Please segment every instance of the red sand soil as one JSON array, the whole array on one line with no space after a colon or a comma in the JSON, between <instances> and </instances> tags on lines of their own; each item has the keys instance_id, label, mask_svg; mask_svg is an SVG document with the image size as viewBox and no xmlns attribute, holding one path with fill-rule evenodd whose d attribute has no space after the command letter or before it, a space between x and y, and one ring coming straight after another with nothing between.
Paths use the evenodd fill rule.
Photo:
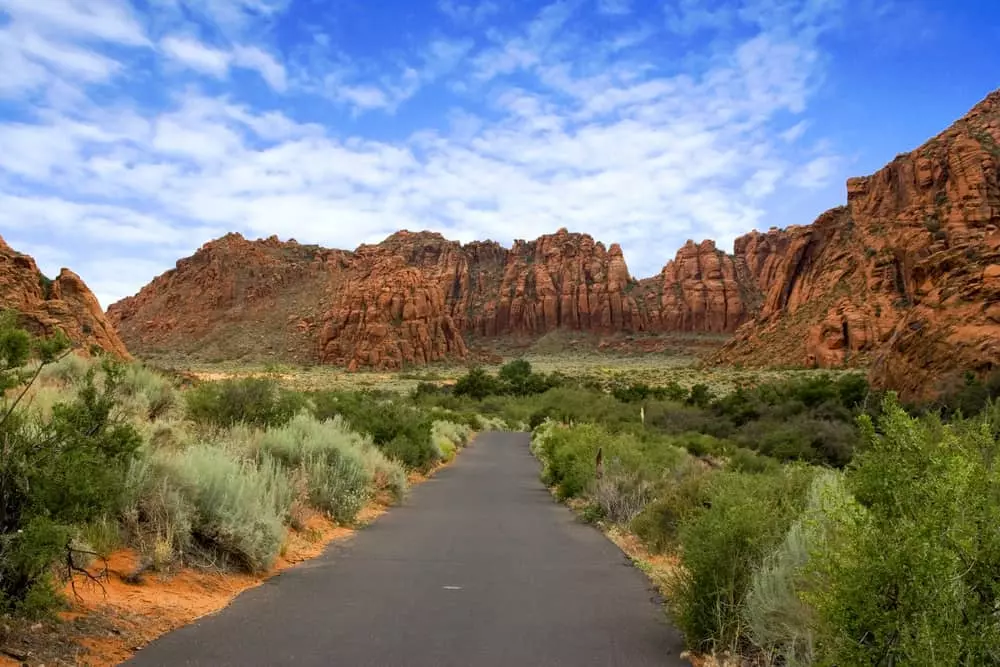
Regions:
<instances>
[{"instance_id":1,"label":"red sand soil","mask_svg":"<svg viewBox=\"0 0 1000 667\"><path fill-rule=\"evenodd\" d=\"M12 650L22 661L0 652L0 667L17 667L24 664L108 666L120 664L146 644L164 634L224 608L239 594L262 583L272 576L298 563L319 556L331 542L354 536L356 529L337 525L324 515L314 513L307 516L302 530L289 532L285 548L272 570L261 576L186 567L163 573L147 572L136 585L124 580L139 568L139 556L134 550L121 550L107 558L107 573L96 585L80 573L66 584L64 592L71 609L60 614L63 624L19 624L10 637L24 640L9 647L0 641L0 651ZM360 527L371 523L389 509L386 503L374 502L363 509L356 520ZM410 485L426 482L441 466L427 475L410 474ZM91 574L100 575L106 563L100 560L90 567Z\"/></svg>"}]
</instances>

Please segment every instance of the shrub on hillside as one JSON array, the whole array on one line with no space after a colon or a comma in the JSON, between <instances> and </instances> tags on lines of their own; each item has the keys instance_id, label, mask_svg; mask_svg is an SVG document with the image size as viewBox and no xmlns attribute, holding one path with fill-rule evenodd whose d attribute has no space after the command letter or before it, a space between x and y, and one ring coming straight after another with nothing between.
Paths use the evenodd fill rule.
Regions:
<instances>
[{"instance_id":1,"label":"shrub on hillside","mask_svg":"<svg viewBox=\"0 0 1000 667\"><path fill-rule=\"evenodd\" d=\"M835 524L859 515L861 508L847 490L842 472L824 471L817 474L809 489L807 509L792 525L779 547L765 559L760 568L753 573L743 612L751 641L771 662L796 667L814 665L816 656L816 613L802 598L808 584L805 570L810 558L819 557L828 549L832 529Z\"/></svg>"},{"instance_id":2,"label":"shrub on hillside","mask_svg":"<svg viewBox=\"0 0 1000 667\"><path fill-rule=\"evenodd\" d=\"M557 495L564 499L595 492L597 475L597 454L600 449L606 469L614 471L618 479L610 479L601 491L605 493L632 493L642 488L643 506L651 497L652 490L687 458L686 452L661 439L643 440L630 433L612 433L602 426L586 423L571 427L550 426L550 422L536 430L533 450L543 462L543 482L555 487Z\"/></svg>"},{"instance_id":3,"label":"shrub on hillside","mask_svg":"<svg viewBox=\"0 0 1000 667\"><path fill-rule=\"evenodd\" d=\"M590 496L599 509L600 515L613 523L627 525L653 500L655 493L655 485L637 470L626 467L619 459L612 459L605 468L603 475L593 484Z\"/></svg>"},{"instance_id":4,"label":"shrub on hillside","mask_svg":"<svg viewBox=\"0 0 1000 667\"><path fill-rule=\"evenodd\" d=\"M842 467L850 461L859 436L856 427L845 421L831 421L800 416L784 419L764 419L744 424L733 437L736 442L745 447L782 461L803 461Z\"/></svg>"},{"instance_id":5,"label":"shrub on hillside","mask_svg":"<svg viewBox=\"0 0 1000 667\"><path fill-rule=\"evenodd\" d=\"M704 384L697 384L691 387L690 392L686 400L688 404L703 408L708 407L715 398L709 387Z\"/></svg>"},{"instance_id":6,"label":"shrub on hillside","mask_svg":"<svg viewBox=\"0 0 1000 667\"><path fill-rule=\"evenodd\" d=\"M203 383L186 393L187 415L194 421L200 424L226 427L241 423L262 427L284 425L305 406L305 399L300 395L283 389L271 378L251 378Z\"/></svg>"},{"instance_id":7,"label":"shrub on hillside","mask_svg":"<svg viewBox=\"0 0 1000 667\"><path fill-rule=\"evenodd\" d=\"M448 421L439 420L432 423L431 439L440 459L449 461L453 459L458 449L465 446L468 442L472 433L470 428L462 424L458 424Z\"/></svg>"},{"instance_id":8,"label":"shrub on hillside","mask_svg":"<svg viewBox=\"0 0 1000 667\"><path fill-rule=\"evenodd\" d=\"M982 378L971 372L963 374L960 380L956 378L950 385L946 385L938 399L930 407L941 411L945 416L951 417L957 415L973 416L986 409L989 404L1000 397L1000 369Z\"/></svg>"},{"instance_id":9,"label":"shrub on hillside","mask_svg":"<svg viewBox=\"0 0 1000 667\"><path fill-rule=\"evenodd\" d=\"M147 447L131 462L124 481L123 506L120 514L127 541L138 549L152 568L161 569L186 552L191 545L196 509L191 501L172 477L167 462L172 453L161 454Z\"/></svg>"},{"instance_id":10,"label":"shrub on hillside","mask_svg":"<svg viewBox=\"0 0 1000 667\"><path fill-rule=\"evenodd\" d=\"M126 397L135 400L139 407L139 415L144 419L153 421L164 417L180 404L180 396L173 384L164 376L138 363L133 363L126 366L123 378L123 389Z\"/></svg>"},{"instance_id":11,"label":"shrub on hillside","mask_svg":"<svg viewBox=\"0 0 1000 667\"><path fill-rule=\"evenodd\" d=\"M56 362L47 365L41 370L38 380L43 383L53 383L71 385L84 379L88 371L94 366L95 362L74 353L66 355Z\"/></svg>"},{"instance_id":12,"label":"shrub on hillside","mask_svg":"<svg viewBox=\"0 0 1000 667\"><path fill-rule=\"evenodd\" d=\"M654 553L662 553L671 548L676 547L679 527L689 514L707 503L713 472L692 461L688 461L673 472L668 481L660 490L657 498L646 506L632 521L630 527L648 549Z\"/></svg>"},{"instance_id":13,"label":"shrub on hillside","mask_svg":"<svg viewBox=\"0 0 1000 667\"><path fill-rule=\"evenodd\" d=\"M456 396L467 396L476 400L481 400L489 396L499 393L499 385L496 379L482 368L477 367L472 369L464 376L458 379L452 390Z\"/></svg>"},{"instance_id":14,"label":"shrub on hillside","mask_svg":"<svg viewBox=\"0 0 1000 667\"><path fill-rule=\"evenodd\" d=\"M730 421L721 419L710 411L700 408L672 402L650 402L645 407L645 417L647 426L662 433L677 435L688 433L699 433L708 434L718 438L728 438L734 430Z\"/></svg>"}]
</instances>

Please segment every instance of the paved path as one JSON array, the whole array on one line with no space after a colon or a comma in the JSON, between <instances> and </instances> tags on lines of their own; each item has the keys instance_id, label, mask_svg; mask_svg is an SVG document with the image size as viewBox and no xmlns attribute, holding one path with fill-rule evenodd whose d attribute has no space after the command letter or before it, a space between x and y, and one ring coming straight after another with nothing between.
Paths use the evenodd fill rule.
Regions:
<instances>
[{"instance_id":1,"label":"paved path","mask_svg":"<svg viewBox=\"0 0 1000 667\"><path fill-rule=\"evenodd\" d=\"M415 490L407 501L347 541L333 544L325 555L291 569L240 596L229 608L159 639L138 653L129 665L265 666L292 665L363 667L682 666L680 637L667 625L643 574L629 565L622 553L596 530L577 521L568 509L554 502L538 480L538 465L529 452L527 435L498 433L482 435L455 463Z\"/></svg>"}]
</instances>

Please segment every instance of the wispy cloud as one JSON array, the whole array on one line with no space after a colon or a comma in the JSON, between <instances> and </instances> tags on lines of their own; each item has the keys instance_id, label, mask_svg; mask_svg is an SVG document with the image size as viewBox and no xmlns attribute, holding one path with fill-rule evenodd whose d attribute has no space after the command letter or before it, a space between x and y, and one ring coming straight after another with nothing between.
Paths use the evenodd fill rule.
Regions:
<instances>
[{"instance_id":1,"label":"wispy cloud","mask_svg":"<svg viewBox=\"0 0 1000 667\"><path fill-rule=\"evenodd\" d=\"M284 91L288 83L285 68L271 55L256 47L237 46L230 50L217 49L206 45L198 40L189 37L169 36L160 41L160 46L165 56L195 70L220 78L228 76L230 68L234 67L257 71L273 90Z\"/></svg>"},{"instance_id":2,"label":"wispy cloud","mask_svg":"<svg viewBox=\"0 0 1000 667\"><path fill-rule=\"evenodd\" d=\"M0 228L11 244L43 248L50 238L73 238L71 261L107 303L135 291L152 276L212 237L231 231L350 247L402 228L435 228L461 240L528 238L565 226L623 243L634 272L654 273L687 236L716 238L724 247L738 234L767 221L767 203L781 182L806 189L818 187L837 172L836 156L826 149L796 150L808 122L804 116L824 70L813 29L828 22L821 0L784 0L785 13L762 11L762 0L739 3L724 22L706 18L703 3L678 2L677 25L624 25L618 49L589 39L576 21L591 3L556 1L517 26L457 37L437 30L406 53L378 63L336 52L330 39L316 43L323 58L304 64L281 58L271 43L248 40L256 21L277 21L286 4L261 0L207 0L181 3L226 31L211 33L175 19L139 21L124 3L98 2L101 21L90 21L81 1L54 0L66 13L37 8L50 3L0 0L13 19L0 32L0 59L20 57L23 67L0 79L0 94L23 95L30 86L73 86L82 96L75 105L58 105L32 97L29 114L0 120ZM631 48L680 25L727 32L730 21L742 21L743 30L703 44L697 65L661 67L629 52ZM114 97L92 95L95 88L149 72L150 57L166 94L156 105L122 87ZM496 8L452 1L439 3L442 12L468 25L485 20ZM262 97L236 86L233 69L255 70L278 95ZM436 85L448 103L422 107L423 115L403 116L425 88ZM128 61L116 49L142 50L143 58ZM381 131L355 130L382 119ZM57 63L59 52L74 54L66 66ZM396 130L396 118L413 129Z\"/></svg>"},{"instance_id":3,"label":"wispy cloud","mask_svg":"<svg viewBox=\"0 0 1000 667\"><path fill-rule=\"evenodd\" d=\"M601 14L610 15L626 15L632 12L632 4L631 0L597 0L598 10Z\"/></svg>"}]
</instances>

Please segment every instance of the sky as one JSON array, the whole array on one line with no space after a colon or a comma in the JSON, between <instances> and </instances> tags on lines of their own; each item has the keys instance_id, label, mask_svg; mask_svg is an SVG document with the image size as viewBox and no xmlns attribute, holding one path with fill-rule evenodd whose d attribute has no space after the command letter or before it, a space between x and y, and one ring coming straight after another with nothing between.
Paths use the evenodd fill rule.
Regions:
<instances>
[{"instance_id":1,"label":"sky","mask_svg":"<svg viewBox=\"0 0 1000 667\"><path fill-rule=\"evenodd\" d=\"M433 230L458 241L532 239L563 227L622 245L632 274L654 276L686 240L714 239L727 251L743 232L812 222L823 210L844 203L846 177L867 174L939 132L1000 84L995 45L1000 43L1000 2L989 0L132 0L0 0L0 233L14 248L34 256L50 277L66 265L84 277L104 306L133 293L209 240L231 232L346 248L381 240L398 229Z\"/></svg>"}]
</instances>

